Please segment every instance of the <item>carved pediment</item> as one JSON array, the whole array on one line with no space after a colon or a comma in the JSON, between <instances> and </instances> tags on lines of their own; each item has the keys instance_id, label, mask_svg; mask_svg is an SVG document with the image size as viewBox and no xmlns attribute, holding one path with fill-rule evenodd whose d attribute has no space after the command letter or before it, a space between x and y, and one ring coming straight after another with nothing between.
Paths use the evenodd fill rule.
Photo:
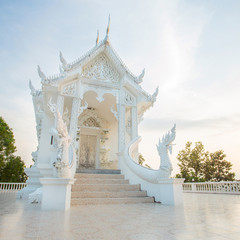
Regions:
<instances>
[{"instance_id":1,"label":"carved pediment","mask_svg":"<svg viewBox=\"0 0 240 240\"><path fill-rule=\"evenodd\" d=\"M83 68L83 76L95 79L97 79L108 82L119 82L120 76L118 72L112 65L109 59L103 54L102 54L98 56L92 61Z\"/></svg>"},{"instance_id":2,"label":"carved pediment","mask_svg":"<svg viewBox=\"0 0 240 240\"><path fill-rule=\"evenodd\" d=\"M79 124L82 127L101 128L102 128L104 124L104 122L98 115L96 110L91 109L87 109L85 110L84 110L80 117Z\"/></svg>"},{"instance_id":3,"label":"carved pediment","mask_svg":"<svg viewBox=\"0 0 240 240\"><path fill-rule=\"evenodd\" d=\"M68 96L75 97L77 93L77 84L76 82L72 82L62 87L61 92L62 95Z\"/></svg>"}]
</instances>

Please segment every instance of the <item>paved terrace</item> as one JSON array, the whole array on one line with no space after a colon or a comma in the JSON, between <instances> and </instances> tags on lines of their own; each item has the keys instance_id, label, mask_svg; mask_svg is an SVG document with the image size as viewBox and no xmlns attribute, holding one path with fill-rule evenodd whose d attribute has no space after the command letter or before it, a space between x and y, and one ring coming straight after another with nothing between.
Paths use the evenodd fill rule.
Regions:
<instances>
[{"instance_id":1,"label":"paved terrace","mask_svg":"<svg viewBox=\"0 0 240 240\"><path fill-rule=\"evenodd\" d=\"M36 204L29 205L22 200L15 200L15 193L0 193L0 240L19 239L44 239L69 240L73 239L84 240L156 240L204 240L235 240L240 239L240 195L202 194L184 193L184 207L179 207L166 206L159 204L137 204L115 205L89 205L75 206L66 212L57 212L41 211L40 206Z\"/></svg>"}]
</instances>

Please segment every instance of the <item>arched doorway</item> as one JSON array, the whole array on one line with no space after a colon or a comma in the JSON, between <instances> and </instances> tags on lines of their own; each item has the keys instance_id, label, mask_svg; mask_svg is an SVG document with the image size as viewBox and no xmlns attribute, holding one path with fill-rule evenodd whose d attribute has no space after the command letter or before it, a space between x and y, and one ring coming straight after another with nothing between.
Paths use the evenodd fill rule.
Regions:
<instances>
[{"instance_id":1,"label":"arched doorway","mask_svg":"<svg viewBox=\"0 0 240 240\"><path fill-rule=\"evenodd\" d=\"M83 111L78 120L78 154L78 169L117 169L117 148L118 144L117 141L118 137L117 130L118 123L114 115L111 111L112 105L116 110L116 98L111 94L107 93L103 94L101 98L93 91L86 91L83 96L83 102L88 104L88 108Z\"/></svg>"}]
</instances>

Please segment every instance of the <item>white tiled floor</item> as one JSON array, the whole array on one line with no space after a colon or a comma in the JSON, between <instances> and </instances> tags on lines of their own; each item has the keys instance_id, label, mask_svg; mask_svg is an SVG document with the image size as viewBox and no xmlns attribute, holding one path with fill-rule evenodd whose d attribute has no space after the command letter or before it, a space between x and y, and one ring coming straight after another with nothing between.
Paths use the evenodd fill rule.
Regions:
<instances>
[{"instance_id":1,"label":"white tiled floor","mask_svg":"<svg viewBox=\"0 0 240 240\"><path fill-rule=\"evenodd\" d=\"M115 205L93 205L75 206L66 212L59 212L41 211L39 205L35 204L29 205L22 200L15 201L14 194L7 194L0 193L0 239L22 239L26 240L31 239L44 239L69 240L73 239L84 240L142 240L203 240L236 240L240 239L240 196L232 195L196 194L184 193L184 207L179 207L166 206L158 204L137 204Z\"/></svg>"}]
</instances>

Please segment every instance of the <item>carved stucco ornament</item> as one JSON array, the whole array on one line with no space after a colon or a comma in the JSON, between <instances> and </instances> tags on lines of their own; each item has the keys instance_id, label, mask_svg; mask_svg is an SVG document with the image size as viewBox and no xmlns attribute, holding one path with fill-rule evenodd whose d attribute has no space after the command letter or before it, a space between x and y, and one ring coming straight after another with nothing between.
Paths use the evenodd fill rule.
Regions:
<instances>
[{"instance_id":1,"label":"carved stucco ornament","mask_svg":"<svg viewBox=\"0 0 240 240\"><path fill-rule=\"evenodd\" d=\"M114 104L110 109L110 110L114 115L114 116L118 122L118 112L114 110Z\"/></svg>"},{"instance_id":2,"label":"carved stucco ornament","mask_svg":"<svg viewBox=\"0 0 240 240\"><path fill-rule=\"evenodd\" d=\"M125 91L124 98L124 102L128 105L134 105L135 104L135 100L134 95L133 97L130 93L126 92Z\"/></svg>"},{"instance_id":3,"label":"carved stucco ornament","mask_svg":"<svg viewBox=\"0 0 240 240\"><path fill-rule=\"evenodd\" d=\"M49 100L47 105L50 111L54 114L56 113L56 109L57 107L55 106L57 105L52 102L52 97L49 97Z\"/></svg>"},{"instance_id":4,"label":"carved stucco ornament","mask_svg":"<svg viewBox=\"0 0 240 240\"><path fill-rule=\"evenodd\" d=\"M104 54L102 54L100 55L83 69L83 76L95 79L98 79L107 82L111 82L116 83L118 82L120 78L119 74L114 68L108 59Z\"/></svg>"},{"instance_id":5,"label":"carved stucco ornament","mask_svg":"<svg viewBox=\"0 0 240 240\"><path fill-rule=\"evenodd\" d=\"M64 95L68 96L75 97L77 92L77 84L78 83L74 82L72 83L71 83L67 85L63 86L62 91L61 89L61 94Z\"/></svg>"},{"instance_id":6,"label":"carved stucco ornament","mask_svg":"<svg viewBox=\"0 0 240 240\"><path fill-rule=\"evenodd\" d=\"M104 126L104 122L103 119L100 118L97 113L96 110L92 109L86 109L81 115L80 119L80 123L79 123L82 128L82 126L87 127L93 127L102 128Z\"/></svg>"}]
</instances>

